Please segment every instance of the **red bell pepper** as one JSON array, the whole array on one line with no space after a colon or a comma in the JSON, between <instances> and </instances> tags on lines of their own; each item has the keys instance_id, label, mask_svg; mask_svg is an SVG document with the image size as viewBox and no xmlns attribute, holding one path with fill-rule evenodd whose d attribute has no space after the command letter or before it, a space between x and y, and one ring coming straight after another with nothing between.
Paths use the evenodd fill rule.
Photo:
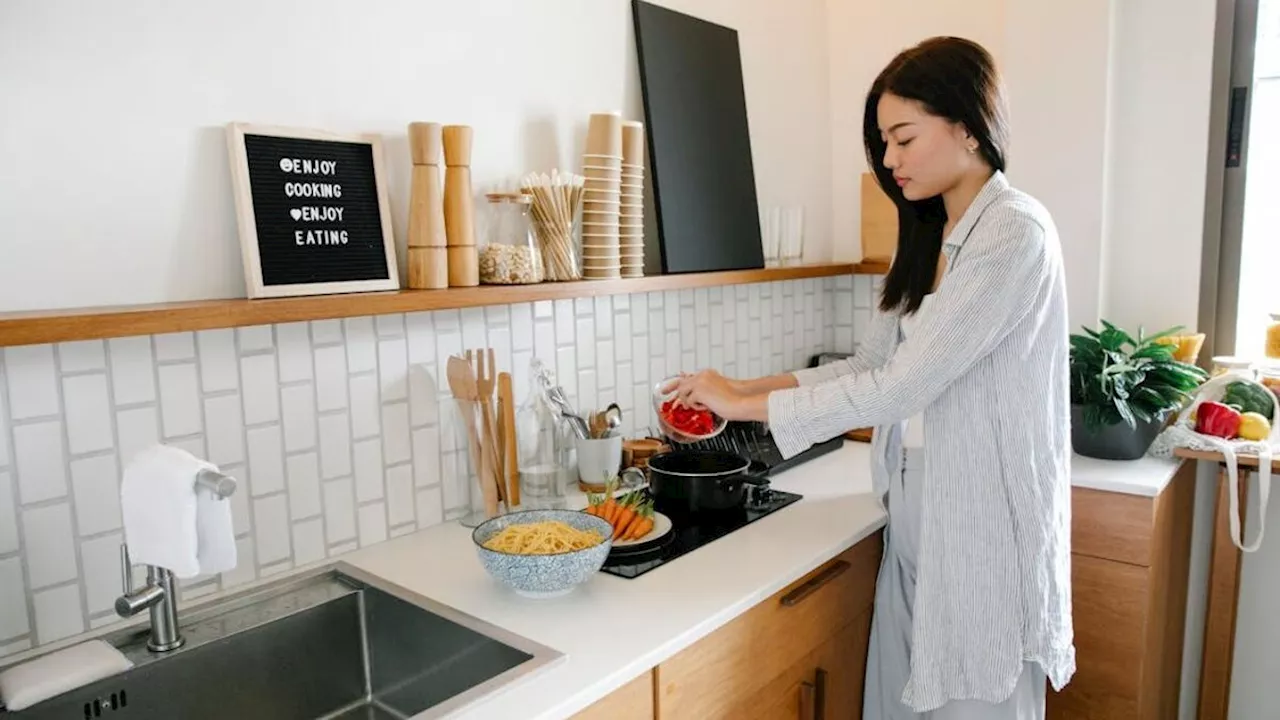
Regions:
<instances>
[{"instance_id":1,"label":"red bell pepper","mask_svg":"<svg viewBox=\"0 0 1280 720\"><path fill-rule=\"evenodd\" d=\"M661 409L663 417L671 426L680 431L692 435L698 436L708 434L714 429L715 423L714 415L710 411L696 409L672 399L664 402Z\"/></svg>"},{"instance_id":2,"label":"red bell pepper","mask_svg":"<svg viewBox=\"0 0 1280 720\"><path fill-rule=\"evenodd\" d=\"M1206 401L1200 404L1196 411L1196 431L1203 434L1229 439L1233 438L1237 435L1241 422L1241 412L1233 407L1218 402Z\"/></svg>"}]
</instances>

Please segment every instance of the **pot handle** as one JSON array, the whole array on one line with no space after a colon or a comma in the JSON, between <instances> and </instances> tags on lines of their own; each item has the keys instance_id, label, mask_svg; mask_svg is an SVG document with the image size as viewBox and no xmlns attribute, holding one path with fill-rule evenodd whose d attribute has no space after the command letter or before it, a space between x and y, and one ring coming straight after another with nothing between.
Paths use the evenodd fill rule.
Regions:
<instances>
[{"instance_id":1,"label":"pot handle","mask_svg":"<svg viewBox=\"0 0 1280 720\"><path fill-rule=\"evenodd\" d=\"M765 473L754 473L746 472L738 477L746 484L758 486L766 486L770 484L770 481Z\"/></svg>"}]
</instances>

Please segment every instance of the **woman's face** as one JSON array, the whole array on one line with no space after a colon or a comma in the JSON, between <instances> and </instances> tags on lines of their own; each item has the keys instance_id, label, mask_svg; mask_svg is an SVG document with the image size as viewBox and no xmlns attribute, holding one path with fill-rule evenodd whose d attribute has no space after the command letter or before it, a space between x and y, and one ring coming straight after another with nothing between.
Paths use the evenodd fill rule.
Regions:
<instances>
[{"instance_id":1,"label":"woman's face","mask_svg":"<svg viewBox=\"0 0 1280 720\"><path fill-rule=\"evenodd\" d=\"M915 201L937 196L955 187L963 176L982 160L976 152L977 141L969 135L963 126L938 116L927 113L919 102L884 93L877 104L878 125L886 146L883 163L893 174L907 200Z\"/></svg>"}]
</instances>

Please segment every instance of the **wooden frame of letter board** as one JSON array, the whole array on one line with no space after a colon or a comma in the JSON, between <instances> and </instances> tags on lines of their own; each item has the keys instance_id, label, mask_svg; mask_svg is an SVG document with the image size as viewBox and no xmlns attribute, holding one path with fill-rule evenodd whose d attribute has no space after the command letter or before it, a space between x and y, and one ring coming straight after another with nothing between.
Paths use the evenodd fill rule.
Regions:
<instances>
[{"instance_id":1,"label":"wooden frame of letter board","mask_svg":"<svg viewBox=\"0 0 1280 720\"><path fill-rule=\"evenodd\" d=\"M233 122L226 125L233 189L248 295L250 299L395 290L400 289L399 273L387 191L381 138L375 134L346 134L303 128L294 128ZM371 144L372 156L388 275L381 279L265 286L263 280L260 253L245 145L245 134L298 139Z\"/></svg>"}]
</instances>

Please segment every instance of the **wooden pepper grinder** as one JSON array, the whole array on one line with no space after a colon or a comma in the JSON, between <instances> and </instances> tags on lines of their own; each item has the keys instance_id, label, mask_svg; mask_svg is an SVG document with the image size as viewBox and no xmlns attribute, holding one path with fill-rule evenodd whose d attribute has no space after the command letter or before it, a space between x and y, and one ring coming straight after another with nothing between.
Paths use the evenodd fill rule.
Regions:
<instances>
[{"instance_id":1,"label":"wooden pepper grinder","mask_svg":"<svg viewBox=\"0 0 1280 720\"><path fill-rule=\"evenodd\" d=\"M447 246L443 197L439 164L442 142L442 127L439 123L413 122L407 128L413 166L411 184L408 245L409 287L413 289L443 289L449 286Z\"/></svg>"},{"instance_id":2,"label":"wooden pepper grinder","mask_svg":"<svg viewBox=\"0 0 1280 720\"><path fill-rule=\"evenodd\" d=\"M445 125L442 130L444 158L446 166L444 188L444 217L447 237L448 255L448 283L450 287L471 287L479 285L478 258L474 232L472 188L470 171L473 131L470 126L458 125Z\"/></svg>"}]
</instances>

